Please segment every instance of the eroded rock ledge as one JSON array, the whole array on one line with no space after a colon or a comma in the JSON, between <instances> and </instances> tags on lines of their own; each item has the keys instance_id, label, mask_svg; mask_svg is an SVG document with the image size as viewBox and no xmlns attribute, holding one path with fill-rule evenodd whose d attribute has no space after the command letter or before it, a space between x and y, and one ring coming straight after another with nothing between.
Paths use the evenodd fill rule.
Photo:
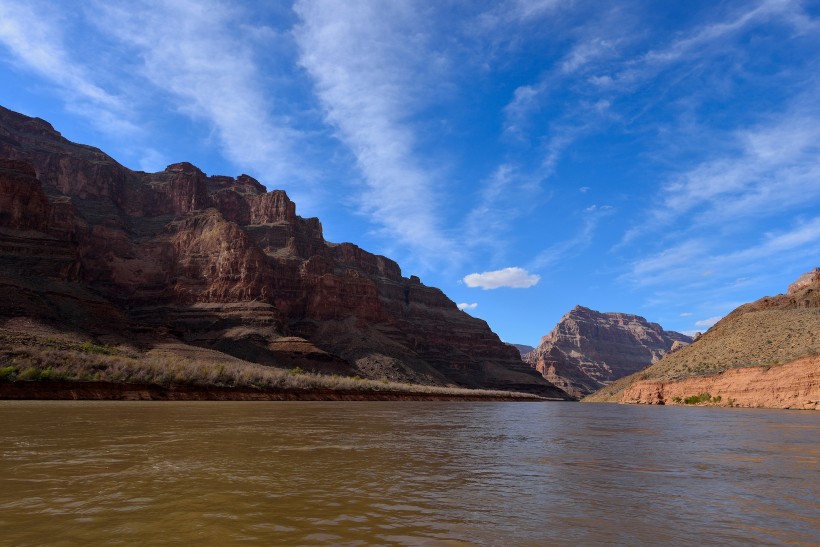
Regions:
<instances>
[{"instance_id":1,"label":"eroded rock ledge","mask_svg":"<svg viewBox=\"0 0 820 547\"><path fill-rule=\"evenodd\" d=\"M735 368L716 375L705 377L692 377L678 381L666 381L640 380L627 387L621 399L623 403L680 405L685 404L686 399L708 394L710 400L697 403L718 406L764 408L820 410L820 357L812 356L781 365Z\"/></svg>"}]
</instances>

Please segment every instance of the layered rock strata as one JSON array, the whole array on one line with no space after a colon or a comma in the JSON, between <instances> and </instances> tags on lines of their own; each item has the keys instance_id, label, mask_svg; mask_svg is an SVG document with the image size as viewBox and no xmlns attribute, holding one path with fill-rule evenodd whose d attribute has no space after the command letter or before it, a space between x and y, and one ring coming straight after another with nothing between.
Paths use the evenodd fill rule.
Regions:
<instances>
[{"instance_id":1,"label":"layered rock strata","mask_svg":"<svg viewBox=\"0 0 820 547\"><path fill-rule=\"evenodd\" d=\"M421 383L521 390L551 396L566 396L521 362L515 349L501 342L485 323L461 311L440 290L425 285L416 277L403 277L398 263L350 244L325 242L319 219L298 217L295 205L282 190L270 191L247 174L238 177L208 176L190 163L178 163L157 174L129 170L96 148L69 142L43 120L0 109L0 322L23 317L81 332L94 339L127 340L149 348L159 340L171 339L216 350L258 363Z\"/></svg>"},{"instance_id":2,"label":"layered rock strata","mask_svg":"<svg viewBox=\"0 0 820 547\"><path fill-rule=\"evenodd\" d=\"M719 374L705 377L692 377L676 381L639 380L629 385L623 392L622 402L640 404L678 405L699 404L718 406L812 410L820 410L820 357L806 357L782 365L734 368Z\"/></svg>"},{"instance_id":3,"label":"layered rock strata","mask_svg":"<svg viewBox=\"0 0 820 547\"><path fill-rule=\"evenodd\" d=\"M800 277L785 294L763 298L735 309L689 346L667 356L659 362L639 373L619 380L586 399L590 401L674 403L675 396L681 399L707 393L712 397L720 397L723 405L731 399L736 405L781 408L816 408L820 363L816 357L820 353L820 270L815 269Z\"/></svg>"},{"instance_id":4,"label":"layered rock strata","mask_svg":"<svg viewBox=\"0 0 820 547\"><path fill-rule=\"evenodd\" d=\"M661 359L668 352L692 341L687 335L662 329L659 324L649 322L641 316L619 313L603 313L580 306L576 306L564 316L552 331L541 340L541 344L533 351L523 356L523 360L542 374L546 379L573 395L580 397L594 392L613 381L642 369Z\"/></svg>"}]
</instances>

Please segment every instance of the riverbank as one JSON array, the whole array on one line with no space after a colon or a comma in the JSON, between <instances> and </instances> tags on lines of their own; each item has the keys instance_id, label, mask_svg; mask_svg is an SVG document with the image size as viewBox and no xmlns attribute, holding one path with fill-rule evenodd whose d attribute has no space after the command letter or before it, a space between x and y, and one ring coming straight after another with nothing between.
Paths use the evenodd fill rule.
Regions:
<instances>
[{"instance_id":1,"label":"riverbank","mask_svg":"<svg viewBox=\"0 0 820 547\"><path fill-rule=\"evenodd\" d=\"M449 388L427 388L423 391L383 389L385 390L269 388L181 385L168 385L102 382L60 381L0 381L0 400L109 400L132 401L349 401L468 401L502 402L519 401L527 402L556 400L523 393L503 392Z\"/></svg>"},{"instance_id":2,"label":"riverbank","mask_svg":"<svg viewBox=\"0 0 820 547\"><path fill-rule=\"evenodd\" d=\"M676 380L624 380L621 386L617 382L583 400L587 402L615 402L635 404L720 406L781 409L820 410L820 357L810 356L780 365L733 368L710 376L697 376Z\"/></svg>"}]
</instances>

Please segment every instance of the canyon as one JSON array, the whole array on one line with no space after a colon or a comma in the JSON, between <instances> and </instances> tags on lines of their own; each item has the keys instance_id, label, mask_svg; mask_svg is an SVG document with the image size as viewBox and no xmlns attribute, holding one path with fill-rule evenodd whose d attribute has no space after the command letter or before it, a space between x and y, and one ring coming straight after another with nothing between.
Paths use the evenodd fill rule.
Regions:
<instances>
[{"instance_id":1,"label":"canyon","mask_svg":"<svg viewBox=\"0 0 820 547\"><path fill-rule=\"evenodd\" d=\"M537 370L548 380L577 398L590 394L617 379L639 371L656 362L669 352L678 350L691 342L691 338L680 333L665 330L656 323L650 323L644 317L622 313L603 313L581 306L577 306L564 316L549 334L543 337L539 346L522 357L524 361Z\"/></svg>"},{"instance_id":2,"label":"canyon","mask_svg":"<svg viewBox=\"0 0 820 547\"><path fill-rule=\"evenodd\" d=\"M130 170L96 148L67 141L45 120L28 117L0 107L0 298L0 327L9 338L21 332L26 340L86 340L95 347L122 348L131 355L146 356L157 351L212 359L229 358L271 367L418 384L521 391L554 398L571 398L521 361L517 349L502 342L484 321L469 316L437 288L425 286L417 276L404 277L398 263L350 244L325 242L320 220L297 216L295 205L282 190L269 191L251 176L208 176L191 163L177 163L156 174Z\"/></svg>"}]
</instances>

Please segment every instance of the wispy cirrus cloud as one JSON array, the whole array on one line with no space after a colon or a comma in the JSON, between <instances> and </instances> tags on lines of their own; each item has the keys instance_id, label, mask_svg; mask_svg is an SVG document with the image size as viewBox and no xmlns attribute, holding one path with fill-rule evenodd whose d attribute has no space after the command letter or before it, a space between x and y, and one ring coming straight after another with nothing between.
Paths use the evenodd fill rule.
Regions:
<instances>
[{"instance_id":1,"label":"wispy cirrus cloud","mask_svg":"<svg viewBox=\"0 0 820 547\"><path fill-rule=\"evenodd\" d=\"M621 62L602 65L591 64L588 82L611 91L627 92L644 82L657 76L658 72L675 65L684 66L693 62L703 63L708 59L724 55L729 51L743 51L743 45L736 42L736 38L751 27L777 21L789 26L798 32L805 32L817 28L817 23L806 15L801 2L792 0L764 0L756 2L741 3L739 8L730 12L721 19L708 21L662 46L650 49L641 54L623 58Z\"/></svg>"},{"instance_id":2,"label":"wispy cirrus cloud","mask_svg":"<svg viewBox=\"0 0 820 547\"><path fill-rule=\"evenodd\" d=\"M253 30L253 24L246 21L246 13L223 2L183 0L171 3L154 0L141 0L133 2L97 2L91 16L101 32L107 33L132 51L138 73L156 89L168 94L181 113L212 125L226 157L237 165L251 169L268 184L311 181L316 172L299 160L298 148L303 136L299 130L291 126L283 115L276 116L276 96L266 89L256 53L247 40L245 31Z\"/></svg>"},{"instance_id":3,"label":"wispy cirrus cloud","mask_svg":"<svg viewBox=\"0 0 820 547\"><path fill-rule=\"evenodd\" d=\"M528 288L536 285L540 280L540 276L536 274L532 274L520 267L509 267L500 270L469 274L463 278L463 281L468 287L489 290L501 288Z\"/></svg>"},{"instance_id":4,"label":"wispy cirrus cloud","mask_svg":"<svg viewBox=\"0 0 820 547\"><path fill-rule=\"evenodd\" d=\"M706 284L712 285L730 282L735 283L738 276L758 273L762 270L770 269L775 265L782 269L786 267L807 268L811 266L812 257L820 255L820 216L794 223L790 229L764 234L755 244L728 252L724 251L724 242L707 236L688 239L663 251L633 262L624 279L639 286L676 284L681 290Z\"/></svg>"},{"instance_id":5,"label":"wispy cirrus cloud","mask_svg":"<svg viewBox=\"0 0 820 547\"><path fill-rule=\"evenodd\" d=\"M64 14L45 3L35 1L17 2L11 0L0 4L0 43L8 48L13 63L26 70L31 70L55 85L69 109L84 115L101 129L110 132L134 133L137 127L128 119L126 104L120 96L104 88L95 81L93 70L71 54L65 35L72 27Z\"/></svg>"},{"instance_id":6,"label":"wispy cirrus cloud","mask_svg":"<svg viewBox=\"0 0 820 547\"><path fill-rule=\"evenodd\" d=\"M432 258L446 252L449 260L458 261L460 251L443 232L441 218L441 174L424 165L419 135L411 120L415 114L430 104L446 80L447 58L430 47L424 6L413 2L389 3L363 1L355 4L336 3L323 0L299 0L294 7L301 20L294 32L301 51L300 63L312 77L328 123L335 128L339 140L352 152L365 184L360 199L362 212L370 216L384 234Z\"/></svg>"},{"instance_id":7,"label":"wispy cirrus cloud","mask_svg":"<svg viewBox=\"0 0 820 547\"><path fill-rule=\"evenodd\" d=\"M254 28L243 18L246 14L221 2L183 0L171 3L154 0L91 2L70 10L45 2L11 2L0 3L0 41L8 47L19 65L35 72L50 81L72 111L81 115L100 130L122 140L130 137L134 142L125 148L133 148L150 138L150 123L142 116L144 109L157 109L156 102L170 100L178 111L211 126L226 158L259 176L268 184L311 181L315 174L297 155L302 134L283 119L270 114L276 110L270 93L266 91L256 55L247 38ZM143 146L136 154L141 168L158 169L166 158L149 146ZM92 47L79 48L70 43L69 33L86 35L90 39L103 40L111 55L102 55Z\"/></svg>"},{"instance_id":8,"label":"wispy cirrus cloud","mask_svg":"<svg viewBox=\"0 0 820 547\"><path fill-rule=\"evenodd\" d=\"M812 203L820 204L820 164L816 161L820 154L820 109L812 99L820 89L819 81L814 90L793 100L787 112L771 116L764 122L731 132L726 138L725 150L717 151L715 156L674 175L660 188L655 206L644 214L644 220L627 230L615 249L620 249L644 235L673 227L679 238L688 238L691 246L702 238L696 233L718 226L725 226L752 218L771 217L804 210ZM713 246L720 235L712 231L708 238ZM688 221L682 228L675 225L684 216Z\"/></svg>"},{"instance_id":9,"label":"wispy cirrus cloud","mask_svg":"<svg viewBox=\"0 0 820 547\"><path fill-rule=\"evenodd\" d=\"M556 243L541 251L527 266L530 270L540 270L557 264L581 253L589 247L594 237L601 220L615 212L614 207L607 205L599 206L593 205L583 210L581 225L577 232L567 239Z\"/></svg>"},{"instance_id":10,"label":"wispy cirrus cloud","mask_svg":"<svg viewBox=\"0 0 820 547\"><path fill-rule=\"evenodd\" d=\"M686 78L690 72L698 72L701 66L711 66L711 60L744 51L745 45L737 40L746 30L775 21L802 34L820 28L817 22L806 15L800 2L788 0L766 0L746 5L695 27L660 46L647 49L639 37L646 33L636 32L642 21L616 6L588 13L588 22L576 28L570 38L576 41L553 66L540 74L538 78L517 88L505 109L504 134L514 140L527 143L535 139L545 142L543 166L548 172L578 139L612 123L631 124L664 97L662 80L667 79L673 82ZM661 85L654 98L636 108L629 99L636 86ZM554 95L568 86L577 89L579 99L567 103ZM533 122L546 111L553 122L548 124ZM734 70L741 70L742 59ZM692 96L689 101L701 100Z\"/></svg>"},{"instance_id":11,"label":"wispy cirrus cloud","mask_svg":"<svg viewBox=\"0 0 820 547\"><path fill-rule=\"evenodd\" d=\"M778 213L820 197L820 164L816 161L820 154L820 108L813 104L804 104L769 124L738 131L733 138L740 152L708 161L678 176L663 188L663 204L653 215L657 221L700 210L704 212L696 217L697 222L724 222L729 218L760 213Z\"/></svg>"}]
</instances>

